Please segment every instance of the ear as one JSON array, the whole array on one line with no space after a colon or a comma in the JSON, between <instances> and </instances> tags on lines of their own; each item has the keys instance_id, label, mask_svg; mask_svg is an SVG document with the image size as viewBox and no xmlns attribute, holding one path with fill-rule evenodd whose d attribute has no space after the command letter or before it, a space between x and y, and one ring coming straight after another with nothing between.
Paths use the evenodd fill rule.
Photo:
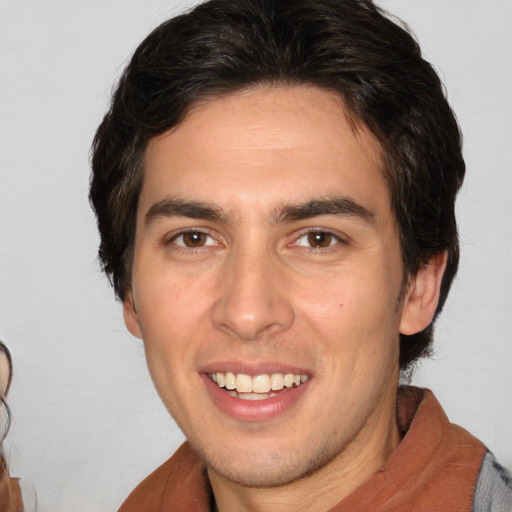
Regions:
<instances>
[{"instance_id":1,"label":"ear","mask_svg":"<svg viewBox=\"0 0 512 512\"><path fill-rule=\"evenodd\" d=\"M130 333L134 336L138 338L142 339L142 335L138 315L134 303L133 296L131 291L127 292L123 301L123 311L124 321L127 328Z\"/></svg>"},{"instance_id":2,"label":"ear","mask_svg":"<svg viewBox=\"0 0 512 512\"><path fill-rule=\"evenodd\" d=\"M429 325L435 313L439 299L441 282L446 267L447 259L447 250L433 256L429 262L418 271L409 284L404 302L399 330L401 334L410 335L415 334L421 331Z\"/></svg>"}]
</instances>

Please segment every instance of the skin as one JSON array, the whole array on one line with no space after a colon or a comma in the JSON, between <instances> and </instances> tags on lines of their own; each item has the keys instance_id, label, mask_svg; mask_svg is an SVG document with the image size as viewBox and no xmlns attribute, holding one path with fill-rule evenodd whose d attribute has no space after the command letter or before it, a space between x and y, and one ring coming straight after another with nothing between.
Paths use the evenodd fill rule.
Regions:
<instances>
[{"instance_id":1,"label":"skin","mask_svg":"<svg viewBox=\"0 0 512 512\"><path fill-rule=\"evenodd\" d=\"M380 146L366 128L348 121L342 100L333 93L313 87L259 87L205 101L195 106L178 127L149 141L145 157L145 175L138 208L131 289L124 304L125 321L130 332L144 340L149 370L162 400L207 467L218 510L291 510L326 511L382 467L400 440L394 412L398 379L399 331L409 334L423 329L430 321L436 307L445 256L440 254L405 285L398 233L381 170ZM240 421L220 410L205 388L203 369L207 366L226 362L233 365L292 365L311 376L303 394L282 413L264 421ZM288 216L291 207L317 201L346 199L357 211ZM176 204L209 206L207 213L192 208L195 218L176 213ZM316 232L323 246L312 247Z\"/></svg>"},{"instance_id":2,"label":"skin","mask_svg":"<svg viewBox=\"0 0 512 512\"><path fill-rule=\"evenodd\" d=\"M11 377L11 368L9 363L9 359L0 343L0 398L4 400L8 391ZM0 436L5 434L4 430L6 425L7 418L6 410L4 404L0 404ZM1 443L2 439L0 437L0 450L1 448Z\"/></svg>"},{"instance_id":3,"label":"skin","mask_svg":"<svg viewBox=\"0 0 512 512\"><path fill-rule=\"evenodd\" d=\"M9 361L7 356L0 348L0 397L7 393L11 370L9 365Z\"/></svg>"}]
</instances>

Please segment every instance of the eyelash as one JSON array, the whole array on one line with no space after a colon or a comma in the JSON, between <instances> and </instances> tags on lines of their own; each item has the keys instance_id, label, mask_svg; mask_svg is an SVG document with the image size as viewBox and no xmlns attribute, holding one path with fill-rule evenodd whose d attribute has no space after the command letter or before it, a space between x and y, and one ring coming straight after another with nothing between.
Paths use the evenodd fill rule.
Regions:
<instances>
[{"instance_id":1,"label":"eyelash","mask_svg":"<svg viewBox=\"0 0 512 512\"><path fill-rule=\"evenodd\" d=\"M348 242L339 235L328 230L324 229L314 228L301 233L295 240L291 245L294 245L316 253L325 251L334 250L336 246L340 244L344 245ZM318 247L313 245L300 245L299 242L302 238L311 236L320 235L329 237L329 241L328 245ZM312 242L309 239L308 242Z\"/></svg>"},{"instance_id":2,"label":"eyelash","mask_svg":"<svg viewBox=\"0 0 512 512\"><path fill-rule=\"evenodd\" d=\"M348 242L339 235L328 230L324 229L314 228L301 233L293 239L289 246L294 246L314 253L325 252L335 250L337 245L344 245ZM206 247L219 246L220 244L207 230L199 229L186 229L172 235L164 240L164 245L173 245L176 250L193 251L201 250ZM311 236L324 236L328 237L328 244L324 246L306 245L301 245L299 240ZM200 235L208 238L210 240L203 244L195 246L186 244L182 239L187 235ZM181 238L183 243L176 243ZM307 241L311 244L311 239Z\"/></svg>"},{"instance_id":3,"label":"eyelash","mask_svg":"<svg viewBox=\"0 0 512 512\"><path fill-rule=\"evenodd\" d=\"M217 245L219 244L207 231L200 229L186 229L174 234L166 239L164 242L166 246L172 244L180 250L188 250L186 251L200 250L206 247ZM184 243L179 243L175 242L181 237L182 238L187 235L195 235L195 234L204 236L210 239L214 243L206 243L202 245L194 246L189 246Z\"/></svg>"}]
</instances>

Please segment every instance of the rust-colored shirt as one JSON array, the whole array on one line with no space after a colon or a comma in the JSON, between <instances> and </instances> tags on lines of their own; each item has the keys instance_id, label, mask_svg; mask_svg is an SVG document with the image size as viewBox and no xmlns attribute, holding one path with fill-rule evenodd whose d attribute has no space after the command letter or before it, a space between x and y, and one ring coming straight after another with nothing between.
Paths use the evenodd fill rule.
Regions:
<instances>
[{"instance_id":1,"label":"rust-colored shirt","mask_svg":"<svg viewBox=\"0 0 512 512\"><path fill-rule=\"evenodd\" d=\"M484 445L465 430L450 423L431 391L405 386L398 391L397 412L398 422L403 434L402 442L389 459L384 469L375 474L328 512L423 512L446 511L471 512L476 484L486 449ZM210 512L213 500L204 464L194 453L188 443L184 443L171 458L147 478L135 489L118 512Z\"/></svg>"},{"instance_id":2,"label":"rust-colored shirt","mask_svg":"<svg viewBox=\"0 0 512 512\"><path fill-rule=\"evenodd\" d=\"M18 481L20 479L10 477L4 458L0 454L0 512L23 512L23 506L21 493Z\"/></svg>"}]
</instances>

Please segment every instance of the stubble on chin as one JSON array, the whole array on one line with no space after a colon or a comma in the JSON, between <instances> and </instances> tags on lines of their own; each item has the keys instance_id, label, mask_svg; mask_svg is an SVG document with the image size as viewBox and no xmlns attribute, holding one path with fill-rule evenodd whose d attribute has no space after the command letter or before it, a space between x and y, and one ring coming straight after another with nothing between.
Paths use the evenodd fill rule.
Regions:
<instances>
[{"instance_id":1,"label":"stubble on chin","mask_svg":"<svg viewBox=\"0 0 512 512\"><path fill-rule=\"evenodd\" d=\"M235 485L250 488L278 488L293 484L304 479L312 478L340 457L357 436L357 432L338 447L334 443L337 436L334 432L330 443L322 448L301 445L302 453L284 453L277 451L268 451L262 450L255 454L245 452L241 454L239 449L228 457L210 453L192 440L188 440L192 447L206 467L210 481L228 482Z\"/></svg>"}]
</instances>

